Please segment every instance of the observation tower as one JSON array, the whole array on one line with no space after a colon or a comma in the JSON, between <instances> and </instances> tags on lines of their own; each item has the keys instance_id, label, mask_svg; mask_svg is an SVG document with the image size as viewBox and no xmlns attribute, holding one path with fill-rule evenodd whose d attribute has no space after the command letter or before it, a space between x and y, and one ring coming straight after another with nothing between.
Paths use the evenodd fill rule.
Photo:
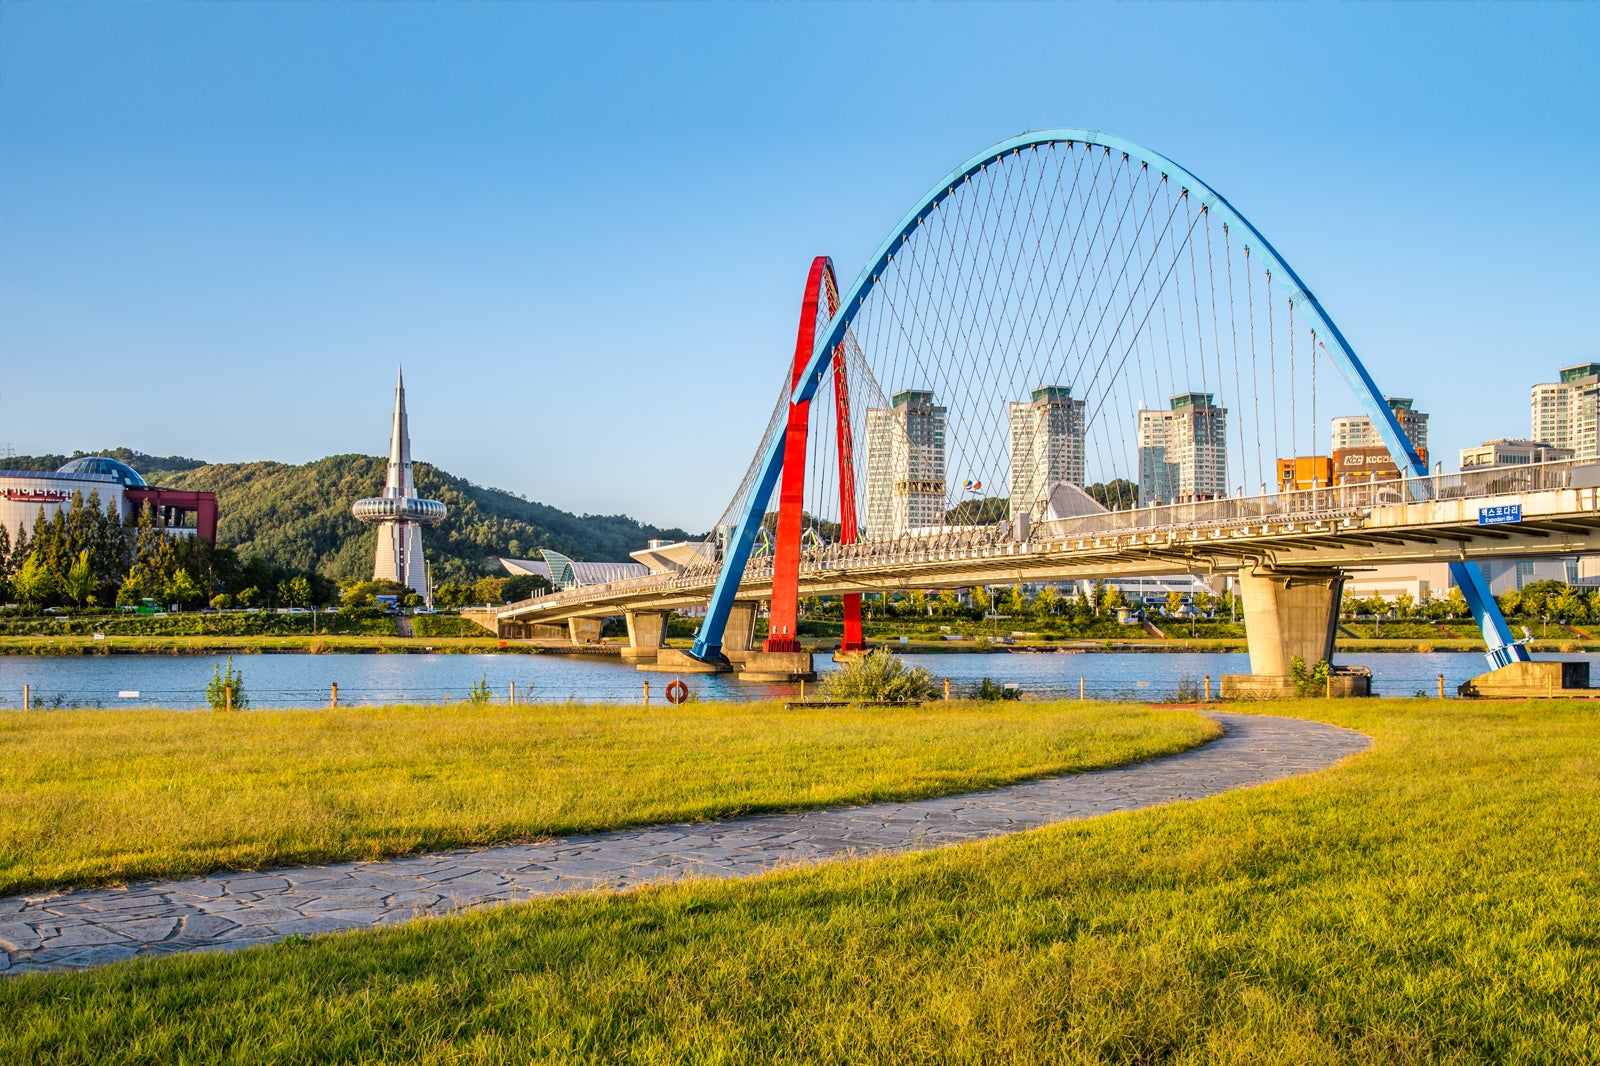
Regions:
<instances>
[{"instance_id":1,"label":"observation tower","mask_svg":"<svg viewBox=\"0 0 1600 1066\"><path fill-rule=\"evenodd\" d=\"M398 376L385 490L381 497L360 499L352 507L352 513L359 521L379 523L373 579L393 581L416 592L428 607L432 608L431 589L424 557L421 526L436 524L446 518L447 508L442 502L415 496L404 387L403 372Z\"/></svg>"}]
</instances>

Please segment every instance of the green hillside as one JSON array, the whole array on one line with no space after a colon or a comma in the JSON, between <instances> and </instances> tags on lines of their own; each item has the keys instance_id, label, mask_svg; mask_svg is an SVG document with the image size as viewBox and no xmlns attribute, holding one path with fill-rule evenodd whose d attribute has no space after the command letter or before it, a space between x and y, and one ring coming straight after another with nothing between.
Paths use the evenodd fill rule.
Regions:
<instances>
[{"instance_id":1,"label":"green hillside","mask_svg":"<svg viewBox=\"0 0 1600 1066\"><path fill-rule=\"evenodd\" d=\"M171 488L215 492L219 499L219 544L234 547L242 558L258 554L282 568L315 572L334 579L370 576L377 529L353 519L349 506L357 499L382 493L386 459L361 455L337 455L299 466L272 462L213 464L176 457L154 457L124 449L88 453L114 456L133 466L153 484ZM419 494L445 502L450 512L444 523L423 532L435 583L468 582L503 571L489 561L495 556L525 557L547 547L584 561L624 561L651 538L682 539L685 531L644 525L626 516L576 515L496 489L484 488L420 462L413 466ZM55 469L74 456L34 456L0 460L0 465L13 469Z\"/></svg>"}]
</instances>

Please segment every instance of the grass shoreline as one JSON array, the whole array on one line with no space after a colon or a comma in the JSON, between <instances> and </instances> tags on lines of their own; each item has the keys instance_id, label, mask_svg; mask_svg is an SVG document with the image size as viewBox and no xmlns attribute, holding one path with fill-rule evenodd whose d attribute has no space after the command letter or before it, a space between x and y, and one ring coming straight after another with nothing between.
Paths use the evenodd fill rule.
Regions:
<instances>
[{"instance_id":1,"label":"grass shoreline","mask_svg":"<svg viewBox=\"0 0 1600 1066\"><path fill-rule=\"evenodd\" d=\"M296 636L109 636L99 641L90 636L0 636L0 656L186 655L255 654L561 654L563 648L491 637ZM972 641L911 641L903 645L892 638L873 638L869 642L896 652L922 654L982 653L995 654L1062 654L1238 652L1248 650L1245 638L1085 639L982 645ZM1336 647L1342 653L1484 652L1481 639L1339 638ZM1600 653L1600 641L1535 640L1528 645L1533 651L1555 653ZM807 646L816 654L828 654L834 645L826 643ZM590 653L611 654L623 645L608 641L607 650ZM672 646L688 646L684 641L672 641Z\"/></svg>"}]
</instances>

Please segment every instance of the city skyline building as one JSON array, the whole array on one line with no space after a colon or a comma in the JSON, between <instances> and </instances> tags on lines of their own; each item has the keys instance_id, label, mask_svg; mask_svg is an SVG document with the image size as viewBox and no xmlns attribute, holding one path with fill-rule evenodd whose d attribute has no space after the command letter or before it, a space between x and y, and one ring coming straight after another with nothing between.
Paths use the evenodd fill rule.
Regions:
<instances>
[{"instance_id":1,"label":"city skyline building","mask_svg":"<svg viewBox=\"0 0 1600 1066\"><path fill-rule=\"evenodd\" d=\"M1386 447L1369 416L1337 416L1331 420L1331 451L1354 450ZM1428 448L1428 414L1415 409L1412 398L1384 397L1411 444L1425 461Z\"/></svg>"},{"instance_id":2,"label":"city skyline building","mask_svg":"<svg viewBox=\"0 0 1600 1066\"><path fill-rule=\"evenodd\" d=\"M1139 503L1143 504L1181 502L1221 498L1227 495L1227 457L1225 439L1227 409L1215 404L1213 393L1188 392L1172 396L1170 409L1141 409L1138 414Z\"/></svg>"},{"instance_id":3,"label":"city skyline building","mask_svg":"<svg viewBox=\"0 0 1600 1066\"><path fill-rule=\"evenodd\" d=\"M866 413L867 478L866 491L866 537L870 540L893 539L911 530L943 525L946 495L946 408L935 404L932 391L908 389L893 393L890 408L869 408Z\"/></svg>"},{"instance_id":4,"label":"city skyline building","mask_svg":"<svg viewBox=\"0 0 1600 1066\"><path fill-rule=\"evenodd\" d=\"M1553 446L1536 440L1510 439L1488 440L1478 447L1462 449L1460 453L1460 469L1465 470L1518 465L1526 465L1564 460L1574 458L1573 448Z\"/></svg>"},{"instance_id":5,"label":"city skyline building","mask_svg":"<svg viewBox=\"0 0 1600 1066\"><path fill-rule=\"evenodd\" d=\"M1085 432L1084 401L1072 398L1070 386L1042 386L1033 390L1029 402L1014 401L1009 404L1010 457L1010 517L1015 518L1020 514L1038 517L1034 513L1048 498L1051 488L1062 481L1082 487L1085 473L1084 442Z\"/></svg>"},{"instance_id":6,"label":"city skyline building","mask_svg":"<svg viewBox=\"0 0 1600 1066\"><path fill-rule=\"evenodd\" d=\"M1600 454L1600 363L1589 362L1561 368L1558 382L1535 384L1531 390L1530 436L1532 441L1563 449L1571 449L1574 458L1593 458Z\"/></svg>"},{"instance_id":7,"label":"city skyline building","mask_svg":"<svg viewBox=\"0 0 1600 1066\"><path fill-rule=\"evenodd\" d=\"M385 489L382 496L358 500L351 508L356 519L378 525L373 579L393 581L417 594L428 609L432 607L431 583L427 569L422 539L422 526L436 524L446 518L447 508L442 502L418 497L415 490L402 370L397 379Z\"/></svg>"}]
</instances>

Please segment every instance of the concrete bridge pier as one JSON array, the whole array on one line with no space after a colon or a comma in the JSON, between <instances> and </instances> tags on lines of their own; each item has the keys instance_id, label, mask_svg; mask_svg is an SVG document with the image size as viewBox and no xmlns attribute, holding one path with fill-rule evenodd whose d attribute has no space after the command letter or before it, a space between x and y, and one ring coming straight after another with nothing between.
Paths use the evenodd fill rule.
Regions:
<instances>
[{"instance_id":1,"label":"concrete bridge pier","mask_svg":"<svg viewBox=\"0 0 1600 1066\"><path fill-rule=\"evenodd\" d=\"M625 618L630 646L621 650L621 656L626 662L654 662L664 647L670 612L653 610L626 611Z\"/></svg>"},{"instance_id":2,"label":"concrete bridge pier","mask_svg":"<svg viewBox=\"0 0 1600 1066\"><path fill-rule=\"evenodd\" d=\"M1292 671L1292 659L1299 657L1309 673L1321 660L1332 664L1344 575L1338 569L1281 571L1261 566L1238 574L1238 587L1242 600L1251 670L1249 675L1223 675L1220 694L1225 698L1282 698L1298 695ZM1361 696L1370 695L1370 677L1364 674L1334 673L1324 690L1307 695Z\"/></svg>"},{"instance_id":3,"label":"concrete bridge pier","mask_svg":"<svg viewBox=\"0 0 1600 1066\"><path fill-rule=\"evenodd\" d=\"M638 670L649 672L690 674L728 672L750 655L754 642L755 625L759 604L753 601L734 601L724 632L722 651L723 662L709 663L694 658L683 650L660 646L652 659L636 659ZM630 638L634 631L630 615ZM663 642L665 624L663 620Z\"/></svg>"},{"instance_id":4,"label":"concrete bridge pier","mask_svg":"<svg viewBox=\"0 0 1600 1066\"><path fill-rule=\"evenodd\" d=\"M724 633L722 649L723 655L732 663L743 663L750 655L755 644L755 627L760 604L755 601L735 601L732 605Z\"/></svg>"},{"instance_id":5,"label":"concrete bridge pier","mask_svg":"<svg viewBox=\"0 0 1600 1066\"><path fill-rule=\"evenodd\" d=\"M600 642L604 619L598 618L587 618L576 617L568 619L568 634L572 645L582 645Z\"/></svg>"}]
</instances>

